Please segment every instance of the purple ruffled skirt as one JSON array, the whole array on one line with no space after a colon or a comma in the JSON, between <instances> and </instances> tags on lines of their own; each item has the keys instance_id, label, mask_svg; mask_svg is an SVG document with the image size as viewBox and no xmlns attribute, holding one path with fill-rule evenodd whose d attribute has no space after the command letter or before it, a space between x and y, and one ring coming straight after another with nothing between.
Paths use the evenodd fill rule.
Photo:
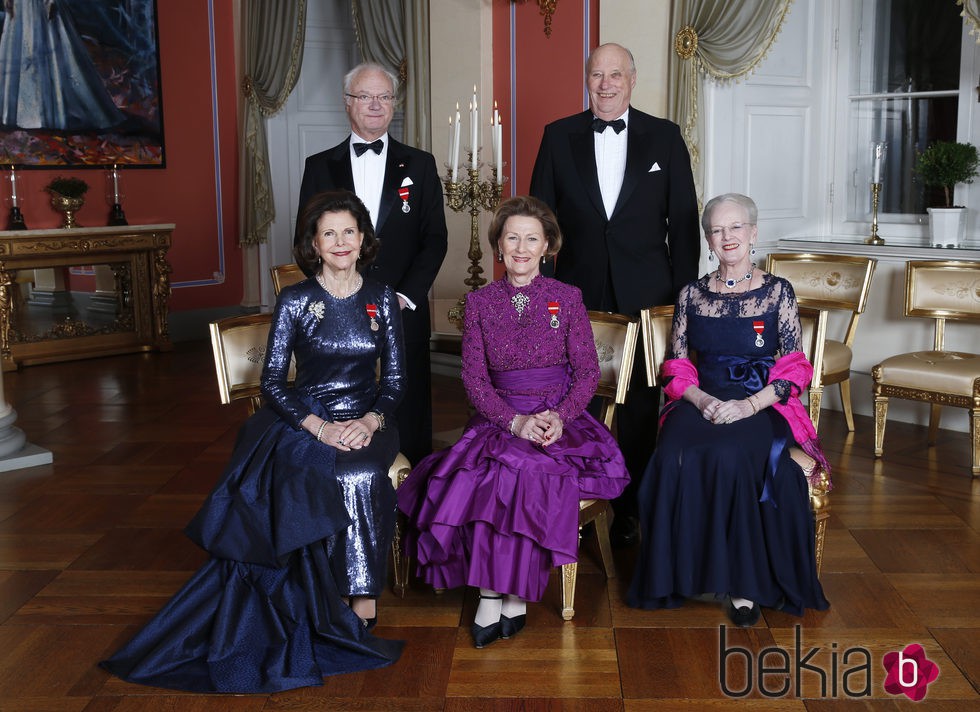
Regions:
<instances>
[{"instance_id":1,"label":"purple ruffled skirt","mask_svg":"<svg viewBox=\"0 0 980 712\"><path fill-rule=\"evenodd\" d=\"M436 588L451 588L466 584L514 595L530 601L541 600L551 568L577 560L579 499L615 499L630 480L623 457L609 430L586 412L564 425L562 438L545 448L517 437L479 415L472 417L457 443L420 461L397 491L399 507L410 519L407 551L416 556L419 577ZM553 408L567 389L567 373L563 366L494 373L494 384L503 397L522 414ZM551 389L541 387L549 383L559 387ZM547 389L553 396L540 395Z\"/></svg>"}]
</instances>

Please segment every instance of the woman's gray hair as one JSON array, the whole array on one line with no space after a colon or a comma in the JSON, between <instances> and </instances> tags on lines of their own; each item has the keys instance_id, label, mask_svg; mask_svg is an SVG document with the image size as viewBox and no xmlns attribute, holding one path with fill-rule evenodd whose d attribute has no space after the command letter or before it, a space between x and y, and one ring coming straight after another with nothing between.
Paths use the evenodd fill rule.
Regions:
<instances>
[{"instance_id":1,"label":"woman's gray hair","mask_svg":"<svg viewBox=\"0 0 980 712\"><path fill-rule=\"evenodd\" d=\"M373 70L383 73L390 81L392 88L392 94L397 96L399 87L399 79L394 73L385 67L377 63L371 62L366 62L357 65L353 68L344 76L343 85L344 93L350 93L350 88L352 83L357 76L364 71Z\"/></svg>"},{"instance_id":2,"label":"woman's gray hair","mask_svg":"<svg viewBox=\"0 0 980 712\"><path fill-rule=\"evenodd\" d=\"M715 209L724 203L733 203L743 208L747 215L747 222L753 225L757 223L758 211L757 207L754 201L747 196L736 193L727 193L715 197L709 200L705 205L702 214L701 223L704 233L707 235L711 227L711 217Z\"/></svg>"}]
</instances>

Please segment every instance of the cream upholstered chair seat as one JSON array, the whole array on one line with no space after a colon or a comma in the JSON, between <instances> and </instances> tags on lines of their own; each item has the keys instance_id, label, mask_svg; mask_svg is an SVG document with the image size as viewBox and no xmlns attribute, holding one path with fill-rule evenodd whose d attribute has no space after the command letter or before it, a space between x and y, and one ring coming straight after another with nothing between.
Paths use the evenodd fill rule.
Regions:
<instances>
[{"instance_id":1,"label":"cream upholstered chair seat","mask_svg":"<svg viewBox=\"0 0 980 712\"><path fill-rule=\"evenodd\" d=\"M905 316L934 318L935 326L932 350L899 354L885 359L873 367L875 422L874 456L882 457L888 404L890 397L930 403L929 445L936 445L942 405L969 409L970 416L970 441L972 445L971 473L980 477L980 353L945 351L945 329L947 320L980 322L980 261L909 261L906 266Z\"/></svg>"},{"instance_id":2,"label":"cream upholstered chair seat","mask_svg":"<svg viewBox=\"0 0 980 712\"><path fill-rule=\"evenodd\" d=\"M611 429L616 405L624 403L629 386L638 336L638 322L622 315L595 311L590 311L589 316L597 352L601 376L595 394L603 401L599 420ZM579 530L591 523L594 527L602 566L607 578L614 578L616 574L609 534L611 520L609 503L605 500L587 499L579 501ZM562 564L561 579L562 614L563 620L571 620L574 616L574 603L577 578L577 563Z\"/></svg>"},{"instance_id":3,"label":"cream upholstered chair seat","mask_svg":"<svg viewBox=\"0 0 980 712\"><path fill-rule=\"evenodd\" d=\"M894 387L902 387L947 393L969 398L973 396L977 378L980 373L980 354L940 351L922 351L893 356L879 363L880 380Z\"/></svg>"},{"instance_id":4,"label":"cream upholstered chair seat","mask_svg":"<svg viewBox=\"0 0 980 712\"><path fill-rule=\"evenodd\" d=\"M254 413L262 404L260 381L272 317L269 313L254 314L229 317L209 323L212 347L221 403L227 404L239 399L248 399L249 413ZM400 596L404 597L408 579L408 559L402 555L403 525L399 518L392 544L392 555L394 567L393 589ZM412 465L403 454L399 453L389 469L388 475L395 489L407 478ZM288 377L291 383L295 377L295 360L290 365Z\"/></svg>"},{"instance_id":5,"label":"cream upholstered chair seat","mask_svg":"<svg viewBox=\"0 0 980 712\"><path fill-rule=\"evenodd\" d=\"M658 306L641 310L642 338L645 358L648 384L653 387L662 385L661 370L665 357L672 327L673 306ZM802 346L817 375L823 367L827 340L826 335L828 315L826 311L801 306L799 310L802 330ZM824 472L820 481L816 484L808 479L810 500L815 522L815 554L817 573L820 574L830 510L830 480ZM794 458L806 469L804 461L810 459L801 449L792 448Z\"/></svg>"},{"instance_id":6,"label":"cream upholstered chair seat","mask_svg":"<svg viewBox=\"0 0 980 712\"><path fill-rule=\"evenodd\" d=\"M846 345L839 341L831 339L826 339L823 357L824 363L823 368L825 372L830 373L844 371L850 371L853 353Z\"/></svg>"}]
</instances>

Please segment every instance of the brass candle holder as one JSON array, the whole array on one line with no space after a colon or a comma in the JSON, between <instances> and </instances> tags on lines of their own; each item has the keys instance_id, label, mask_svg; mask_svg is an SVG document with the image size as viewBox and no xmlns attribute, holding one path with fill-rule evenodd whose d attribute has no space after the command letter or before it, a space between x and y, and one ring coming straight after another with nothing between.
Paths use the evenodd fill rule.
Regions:
<instances>
[{"instance_id":1,"label":"brass candle holder","mask_svg":"<svg viewBox=\"0 0 980 712\"><path fill-rule=\"evenodd\" d=\"M885 240L878 235L878 216L879 198L882 185L879 181L871 183L872 201L872 212L871 233L869 237L865 239L865 244L876 245L885 245Z\"/></svg>"},{"instance_id":2,"label":"brass candle holder","mask_svg":"<svg viewBox=\"0 0 980 712\"><path fill-rule=\"evenodd\" d=\"M502 184L498 183L496 168L491 168L491 176L489 180L480 180L479 163L476 168L468 167L466 179L454 181L450 169L444 182L447 203L454 212L462 212L468 209L471 217L471 229L468 256L471 264L468 268L469 277L464 280L470 291L475 291L488 282L483 276L479 218L481 212L495 210L499 203L502 192ZM462 329L465 298L465 293L449 311L448 318L458 329ZM472 166L472 153L467 164Z\"/></svg>"}]
</instances>

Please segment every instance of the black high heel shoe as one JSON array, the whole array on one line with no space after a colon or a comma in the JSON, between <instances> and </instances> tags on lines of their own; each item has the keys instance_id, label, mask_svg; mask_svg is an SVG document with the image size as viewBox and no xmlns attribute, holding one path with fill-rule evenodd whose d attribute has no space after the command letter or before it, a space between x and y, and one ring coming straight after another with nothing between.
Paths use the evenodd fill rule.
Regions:
<instances>
[{"instance_id":1,"label":"black high heel shoe","mask_svg":"<svg viewBox=\"0 0 980 712\"><path fill-rule=\"evenodd\" d=\"M494 642L502 637L502 620L499 620L487 626L480 626L474 622L471 628L471 632L474 642L475 648L480 649ZM491 596L485 596L481 594L479 598L490 600L501 600L503 595Z\"/></svg>"},{"instance_id":2,"label":"black high heel shoe","mask_svg":"<svg viewBox=\"0 0 980 712\"><path fill-rule=\"evenodd\" d=\"M526 623L526 613L512 618L502 615L500 620L501 626L501 638L506 639L514 636L524 628Z\"/></svg>"}]
</instances>

